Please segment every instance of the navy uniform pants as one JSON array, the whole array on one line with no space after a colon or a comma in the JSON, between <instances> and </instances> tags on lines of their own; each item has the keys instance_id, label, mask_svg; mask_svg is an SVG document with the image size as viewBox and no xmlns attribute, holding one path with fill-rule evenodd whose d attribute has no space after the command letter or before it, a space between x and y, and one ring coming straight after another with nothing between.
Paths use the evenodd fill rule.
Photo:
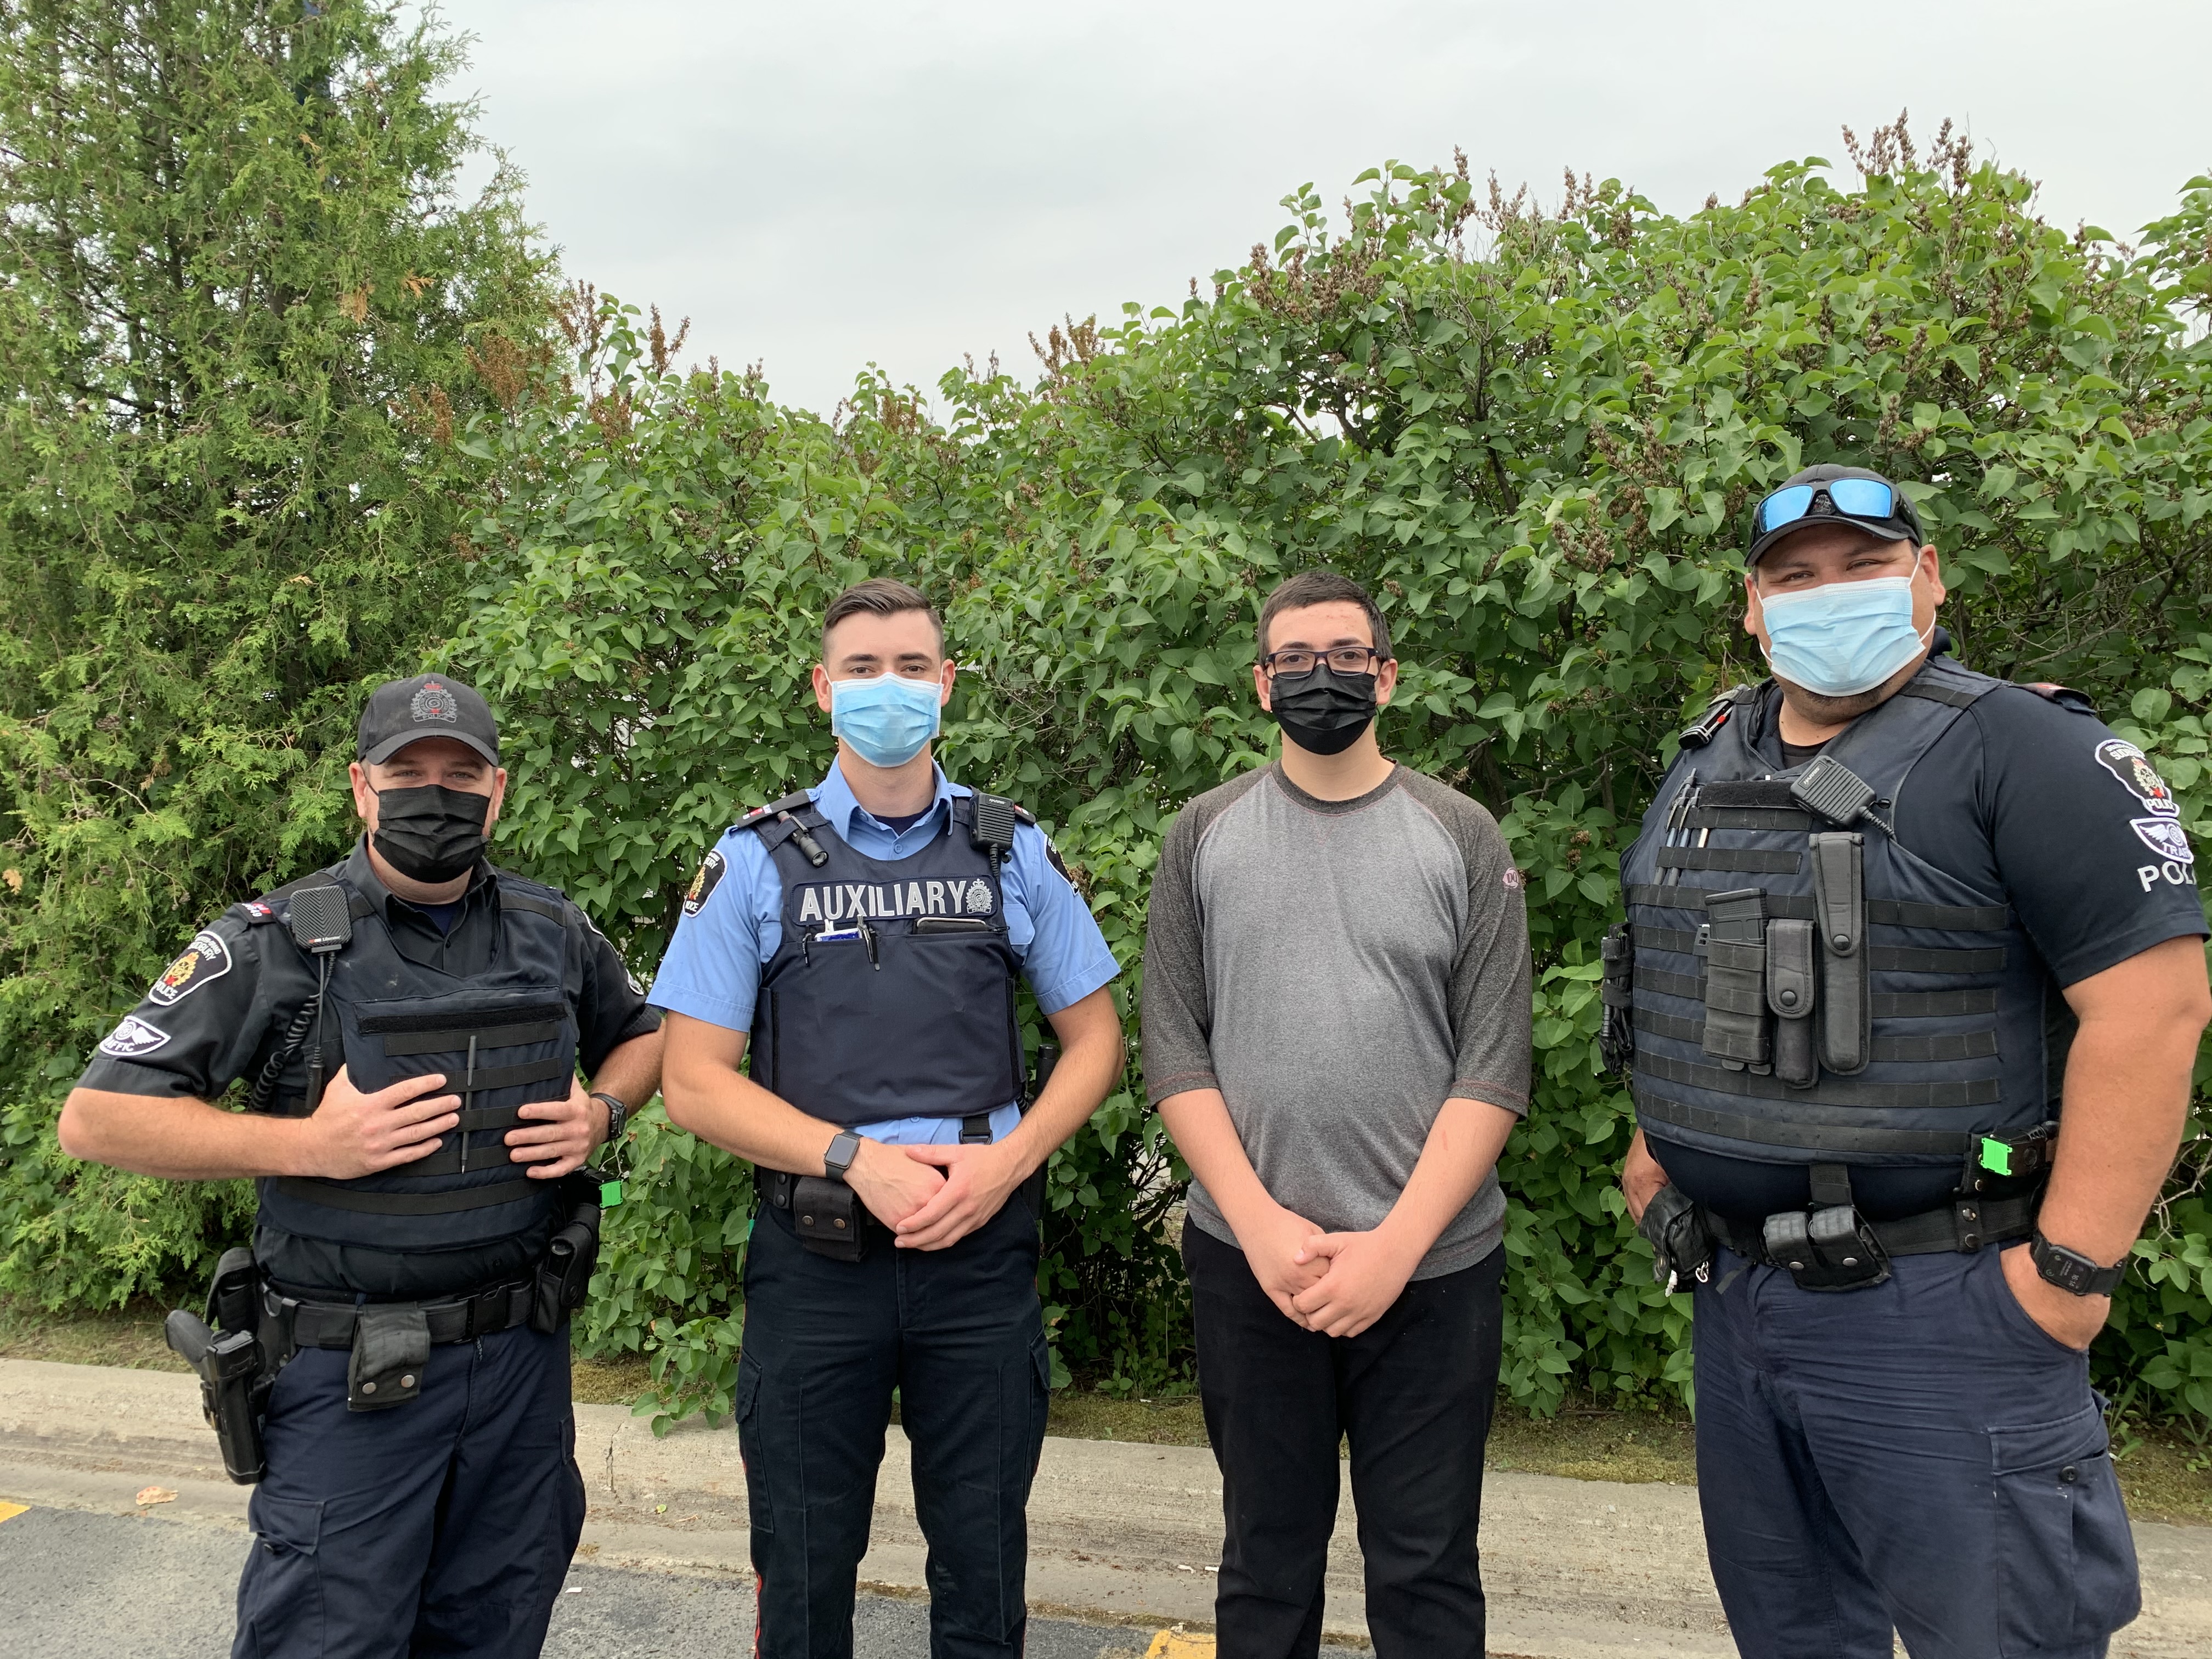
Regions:
<instances>
[{"instance_id":1,"label":"navy uniform pants","mask_svg":"<svg viewBox=\"0 0 2212 1659\"><path fill-rule=\"evenodd\" d=\"M346 1408L347 1352L303 1349L277 1376L266 1417L269 1476L254 1490L248 1513L257 1539L240 1583L234 1659L401 1659L401 1656L469 1655L477 1659L520 1659L538 1655L581 1529L586 1495L574 1458L568 1330L548 1336L521 1328L467 1342L434 1346L417 1400L387 1410L354 1413Z\"/></svg>"},{"instance_id":2,"label":"navy uniform pants","mask_svg":"<svg viewBox=\"0 0 2212 1659\"><path fill-rule=\"evenodd\" d=\"M755 1222L744 1272L746 1304L737 1401L738 1425L749 1489L751 1556L759 1581L757 1653L764 1659L849 1659L858 1565L867 1548L875 1489L895 1389L910 1454L917 1517L927 1542L932 1659L975 1659L1021 1653L1025 1632L1026 1504L1045 1430L1050 1364L1036 1286L1039 1253L1036 1217L1019 1192L988 1223L945 1251L900 1250L878 1229L862 1261L838 1262L805 1251L786 1212L763 1206Z\"/></svg>"},{"instance_id":3,"label":"navy uniform pants","mask_svg":"<svg viewBox=\"0 0 2212 1659\"><path fill-rule=\"evenodd\" d=\"M1751 1266L1725 1250L1695 1296L1694 1346L1699 1492L1712 1571L1739 1650L1748 1659L1888 1659L1893 1626L1914 1659L2094 1659L2140 1608L2136 1557L2085 1357L2045 1335L2012 1295L1996 1250L1898 1258L1887 1284L1845 1293L1807 1293L1784 1270Z\"/></svg>"},{"instance_id":4,"label":"navy uniform pants","mask_svg":"<svg viewBox=\"0 0 2212 1659\"><path fill-rule=\"evenodd\" d=\"M1340 1500L1340 1443L1346 1440L1364 1570L1365 1614L1377 1659L1481 1659L1487 1618L1477 1549L1485 1446L1501 1365L1503 1249L1456 1272L1412 1281L1374 1326L1340 1340L1297 1327L1265 1296L1242 1250L1186 1222L1182 1248L1194 1291L1200 1387L1204 1416L1222 1476L1225 1535L1216 1595L1221 1659L1314 1659L1322 1635L1328 1550Z\"/></svg>"}]
</instances>

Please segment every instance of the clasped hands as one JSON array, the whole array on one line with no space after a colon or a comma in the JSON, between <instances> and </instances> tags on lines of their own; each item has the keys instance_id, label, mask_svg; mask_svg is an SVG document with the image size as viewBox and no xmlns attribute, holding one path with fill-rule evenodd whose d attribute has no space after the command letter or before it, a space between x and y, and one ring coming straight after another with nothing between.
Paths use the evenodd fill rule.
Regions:
<instances>
[{"instance_id":1,"label":"clasped hands","mask_svg":"<svg viewBox=\"0 0 2212 1659\"><path fill-rule=\"evenodd\" d=\"M1008 1143L894 1146L863 1139L845 1178L869 1210L893 1232L897 1248L931 1250L946 1249L992 1219L1026 1174Z\"/></svg>"},{"instance_id":2,"label":"clasped hands","mask_svg":"<svg viewBox=\"0 0 2212 1659\"><path fill-rule=\"evenodd\" d=\"M1256 1230L1257 1237L1239 1237L1262 1290L1282 1313L1302 1328L1334 1338L1357 1336L1375 1323L1401 1296L1423 1253L1407 1249L1388 1227L1364 1231L1327 1232L1289 1210L1276 1206Z\"/></svg>"},{"instance_id":3,"label":"clasped hands","mask_svg":"<svg viewBox=\"0 0 2212 1659\"><path fill-rule=\"evenodd\" d=\"M404 1078L382 1089L365 1093L356 1087L343 1064L331 1079L314 1113L302 1123L308 1142L307 1174L343 1180L382 1172L427 1158L459 1126L459 1096L444 1091L447 1079L436 1073ZM529 1164L528 1176L541 1180L558 1179L581 1166L605 1133L607 1109L572 1078L568 1096L562 1099L524 1104L517 1115L526 1121L504 1136L512 1162Z\"/></svg>"}]
</instances>

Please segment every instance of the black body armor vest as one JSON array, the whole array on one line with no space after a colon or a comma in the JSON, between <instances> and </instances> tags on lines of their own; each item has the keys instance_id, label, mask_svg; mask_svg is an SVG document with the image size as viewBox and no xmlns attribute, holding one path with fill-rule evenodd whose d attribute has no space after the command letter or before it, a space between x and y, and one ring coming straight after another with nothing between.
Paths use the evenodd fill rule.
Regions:
<instances>
[{"instance_id":1,"label":"black body armor vest","mask_svg":"<svg viewBox=\"0 0 2212 1659\"><path fill-rule=\"evenodd\" d=\"M1804 767L1776 769L1753 742L1779 698L1772 683L1730 693L1689 734L1620 869L1629 921L1607 941L1607 1018L1613 1057L1632 1042L1632 1088L1639 1123L1653 1139L1771 1164L1935 1167L2003 1169L2003 1156L1983 1139L2022 1142L2057 1114L2063 1048L2045 1030L2070 1034L2071 1020L2050 974L2002 895L1978 891L1898 845L1886 828L1917 763L1970 705L2008 684L1937 656L1893 697L1858 720Z\"/></svg>"},{"instance_id":2,"label":"black body armor vest","mask_svg":"<svg viewBox=\"0 0 2212 1659\"><path fill-rule=\"evenodd\" d=\"M1006 927L1000 864L1011 847L1016 808L998 797L953 797L948 830L912 856L887 863L860 854L840 838L803 793L770 805L744 820L768 848L783 884L781 944L762 978L750 1041L753 1079L811 1115L845 1127L908 1116L971 1116L989 1113L1020 1097L1023 1053L1015 1005L1019 965Z\"/></svg>"},{"instance_id":3,"label":"black body armor vest","mask_svg":"<svg viewBox=\"0 0 2212 1659\"><path fill-rule=\"evenodd\" d=\"M354 1088L369 1094L407 1077L444 1073L444 1091L461 1096L459 1124L428 1157L375 1175L348 1179L262 1178L255 1254L273 1279L289 1288L347 1291L384 1300L471 1290L531 1272L557 1217L559 1182L529 1180L526 1165L510 1162L504 1134L520 1125L520 1106L566 1097L577 1066L581 953L557 890L498 873L499 934L489 969L465 980L410 960L397 950L379 906L331 870L281 890L253 908L275 950L293 896L307 885L334 885L345 893L353 925L350 940L331 955L320 1018L328 1075L343 1063ZM301 1115L307 1102L295 1091L272 1103L278 1114Z\"/></svg>"}]
</instances>

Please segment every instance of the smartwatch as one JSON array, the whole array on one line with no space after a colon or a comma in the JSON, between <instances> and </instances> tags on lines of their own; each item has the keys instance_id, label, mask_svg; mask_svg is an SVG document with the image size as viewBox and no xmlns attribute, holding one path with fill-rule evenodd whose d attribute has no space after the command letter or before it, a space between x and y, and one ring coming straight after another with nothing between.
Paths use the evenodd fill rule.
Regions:
<instances>
[{"instance_id":1,"label":"smartwatch","mask_svg":"<svg viewBox=\"0 0 2212 1659\"><path fill-rule=\"evenodd\" d=\"M840 1130L833 1138L823 1156L825 1176L842 1182L845 1178L861 1144L861 1138L849 1130Z\"/></svg>"},{"instance_id":2,"label":"smartwatch","mask_svg":"<svg viewBox=\"0 0 2212 1659\"><path fill-rule=\"evenodd\" d=\"M589 1097L604 1103L608 1109L608 1128L604 1145L616 1146L622 1140L630 1110L623 1101L609 1093L603 1091L592 1091Z\"/></svg>"},{"instance_id":3,"label":"smartwatch","mask_svg":"<svg viewBox=\"0 0 2212 1659\"><path fill-rule=\"evenodd\" d=\"M2116 1290L2124 1275L2125 1262L2103 1267L2092 1259L2047 1240L2039 1230L2033 1234L2030 1247L2031 1259L2042 1279L2075 1296L2109 1296Z\"/></svg>"}]
</instances>

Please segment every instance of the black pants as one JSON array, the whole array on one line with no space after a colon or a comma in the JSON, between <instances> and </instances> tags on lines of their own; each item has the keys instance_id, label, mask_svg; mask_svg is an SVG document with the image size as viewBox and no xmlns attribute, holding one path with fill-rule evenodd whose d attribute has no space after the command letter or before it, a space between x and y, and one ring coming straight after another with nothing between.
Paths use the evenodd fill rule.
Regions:
<instances>
[{"instance_id":1,"label":"black pants","mask_svg":"<svg viewBox=\"0 0 2212 1659\"><path fill-rule=\"evenodd\" d=\"M945 1251L898 1250L879 1231L861 1262L831 1261L802 1249L787 1213L764 1206L755 1223L744 1273L746 1310L736 1407L749 1490L752 1559L759 1580L760 1659L850 1659L857 1567L865 1553L894 1388L910 1447L917 1518L928 1546L932 1659L981 1659L1021 1653L1025 1632L1026 1503L1044 1436L1050 1367L1036 1285L1039 1247L1036 1215L1019 1193L989 1222Z\"/></svg>"},{"instance_id":2,"label":"black pants","mask_svg":"<svg viewBox=\"0 0 2212 1659\"><path fill-rule=\"evenodd\" d=\"M1216 1598L1220 1659L1302 1659L1317 1653L1322 1626L1327 1553L1339 1499L1339 1437L1347 1437L1365 1574L1366 1620L1378 1659L1479 1659L1485 1650L1485 1606L1476 1550L1485 1446L1501 1358L1503 1250L1458 1272L1411 1283L1384 1316L1356 1338L1336 1340L1296 1327L1265 1296L1240 1249L1187 1224L1182 1246L1194 1294L1200 1385L1206 1422L1222 1474L1226 1534Z\"/></svg>"},{"instance_id":3,"label":"black pants","mask_svg":"<svg viewBox=\"0 0 2212 1659\"><path fill-rule=\"evenodd\" d=\"M253 1490L248 1516L257 1537L239 1585L234 1659L403 1659L406 1656L471 1656L473 1659L531 1659L538 1654L585 1519L585 1489L574 1460L568 1329L550 1336L523 1328L431 1349L417 1400L389 1410L353 1413L346 1408L348 1352L304 1349L278 1375L266 1416L269 1477Z\"/></svg>"}]
</instances>

